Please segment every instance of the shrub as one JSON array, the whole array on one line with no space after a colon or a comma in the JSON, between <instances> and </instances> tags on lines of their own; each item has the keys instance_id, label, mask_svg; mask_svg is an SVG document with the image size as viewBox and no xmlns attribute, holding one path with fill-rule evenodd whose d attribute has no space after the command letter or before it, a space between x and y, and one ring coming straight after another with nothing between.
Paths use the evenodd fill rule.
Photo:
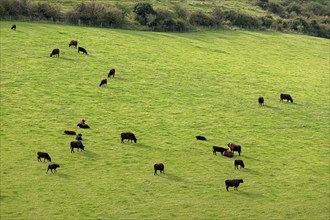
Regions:
<instances>
[{"instance_id":1,"label":"shrub","mask_svg":"<svg viewBox=\"0 0 330 220\"><path fill-rule=\"evenodd\" d=\"M174 11L178 17L179 18L186 20L188 16L188 12L182 7L179 5L174 5Z\"/></svg>"},{"instance_id":2,"label":"shrub","mask_svg":"<svg viewBox=\"0 0 330 220\"><path fill-rule=\"evenodd\" d=\"M150 23L151 17L153 18L154 17L149 15L155 15L155 11L150 3L139 3L135 5L133 11L136 15L136 17L135 19L142 25L148 25L146 24ZM148 19L148 15L149 17L149 22Z\"/></svg>"},{"instance_id":3,"label":"shrub","mask_svg":"<svg viewBox=\"0 0 330 220\"><path fill-rule=\"evenodd\" d=\"M226 10L225 15L226 20L230 21L231 24L242 28L259 28L261 24L261 22L256 18L252 16L237 12L233 11L227 11Z\"/></svg>"},{"instance_id":4,"label":"shrub","mask_svg":"<svg viewBox=\"0 0 330 220\"><path fill-rule=\"evenodd\" d=\"M268 2L269 4L268 0L259 0L256 4L256 5L265 10L268 8Z\"/></svg>"},{"instance_id":5,"label":"shrub","mask_svg":"<svg viewBox=\"0 0 330 220\"><path fill-rule=\"evenodd\" d=\"M192 12L192 14L190 16L189 21L192 25L205 26L210 26L214 25L214 20L212 18L201 11L194 11L196 12Z\"/></svg>"},{"instance_id":6,"label":"shrub","mask_svg":"<svg viewBox=\"0 0 330 220\"><path fill-rule=\"evenodd\" d=\"M106 24L112 26L116 26L118 27L124 25L126 23L125 12L120 9L116 8L109 8L104 17L105 23Z\"/></svg>"},{"instance_id":7,"label":"shrub","mask_svg":"<svg viewBox=\"0 0 330 220\"><path fill-rule=\"evenodd\" d=\"M271 2L268 5L268 11L269 11L282 17L285 16L285 11L284 7L277 3Z\"/></svg>"},{"instance_id":8,"label":"shrub","mask_svg":"<svg viewBox=\"0 0 330 220\"><path fill-rule=\"evenodd\" d=\"M224 19L225 19L225 15L223 11L220 7L217 7L213 9L212 14L214 23L218 25L223 23Z\"/></svg>"},{"instance_id":9,"label":"shrub","mask_svg":"<svg viewBox=\"0 0 330 220\"><path fill-rule=\"evenodd\" d=\"M50 4L46 3L38 3L35 10L35 17L37 17L40 19L48 19L53 18L51 19L56 20L60 18L61 18L61 11L60 6L54 6Z\"/></svg>"},{"instance_id":10,"label":"shrub","mask_svg":"<svg viewBox=\"0 0 330 220\"><path fill-rule=\"evenodd\" d=\"M261 17L261 25L266 28L270 28L272 26L273 20L272 16L268 15L268 16Z\"/></svg>"},{"instance_id":11,"label":"shrub","mask_svg":"<svg viewBox=\"0 0 330 220\"><path fill-rule=\"evenodd\" d=\"M295 13L298 15L302 14L301 13L301 9L300 5L299 5L295 2L290 3L287 7L286 10L290 13L294 12Z\"/></svg>"},{"instance_id":12,"label":"shrub","mask_svg":"<svg viewBox=\"0 0 330 220\"><path fill-rule=\"evenodd\" d=\"M291 20L289 24L291 29L297 31L301 32L305 32L308 31L309 27L308 23L302 18L300 17L298 17Z\"/></svg>"}]
</instances>

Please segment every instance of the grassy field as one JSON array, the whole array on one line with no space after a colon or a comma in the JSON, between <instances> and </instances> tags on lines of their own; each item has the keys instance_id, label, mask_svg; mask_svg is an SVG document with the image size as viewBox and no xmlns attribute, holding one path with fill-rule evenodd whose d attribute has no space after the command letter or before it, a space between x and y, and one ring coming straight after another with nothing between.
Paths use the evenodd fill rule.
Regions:
<instances>
[{"instance_id":1,"label":"grassy field","mask_svg":"<svg viewBox=\"0 0 330 220\"><path fill-rule=\"evenodd\" d=\"M330 203L329 184L329 115L330 111L329 78L329 40L314 37L267 32L232 31L183 33L157 33L17 22L17 31L10 31L10 22L0 22L1 48L1 180L0 219L235 219L329 219ZM242 146L242 154L233 158L225 158L220 155L214 156L211 149L213 145L224 146L231 141ZM75 137L63 135L63 130L74 130L83 134L85 151L70 153L69 144ZM46 173L48 162L37 162L36 151L49 152L53 162L60 164L56 174ZM243 177L244 181L236 192L231 188L226 192L224 180ZM136 143L120 143L120 132L133 131L138 139ZM71 39L78 39L79 45L86 48L89 55L78 54L76 49L67 47ZM116 68L116 76L108 80L108 86L98 87L99 81L106 77L110 68ZM164 162L165 174L153 176L153 163ZM295 103L280 103L279 93L290 93ZM246 169L234 170L234 159L244 159ZM76 124L83 118L92 129L86 130L77 129ZM48 57L53 48L61 48L60 57ZM265 97L265 106L259 107L256 99L260 96ZM208 140L204 142L195 140L195 135L204 135Z\"/></svg>"}]
</instances>

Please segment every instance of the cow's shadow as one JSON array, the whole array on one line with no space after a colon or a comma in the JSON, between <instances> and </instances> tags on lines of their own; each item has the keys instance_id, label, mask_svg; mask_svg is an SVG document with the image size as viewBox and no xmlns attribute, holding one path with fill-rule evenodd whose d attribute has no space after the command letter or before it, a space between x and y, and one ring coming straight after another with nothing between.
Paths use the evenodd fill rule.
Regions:
<instances>
[{"instance_id":1,"label":"cow's shadow","mask_svg":"<svg viewBox=\"0 0 330 220\"><path fill-rule=\"evenodd\" d=\"M251 198L261 198L263 195L259 193L253 193L248 191L244 191L244 189L238 191L237 190L235 194L239 196Z\"/></svg>"},{"instance_id":2,"label":"cow's shadow","mask_svg":"<svg viewBox=\"0 0 330 220\"><path fill-rule=\"evenodd\" d=\"M71 178L71 176L67 174L59 172L56 172L56 175L62 178L67 179Z\"/></svg>"},{"instance_id":3,"label":"cow's shadow","mask_svg":"<svg viewBox=\"0 0 330 220\"><path fill-rule=\"evenodd\" d=\"M186 182L185 179L184 179L181 177L171 174L165 174L167 173L163 174L159 174L158 172L158 175L157 174L154 176L158 176L162 178L167 179L173 181L182 182Z\"/></svg>"},{"instance_id":4,"label":"cow's shadow","mask_svg":"<svg viewBox=\"0 0 330 220\"><path fill-rule=\"evenodd\" d=\"M93 152L88 150L85 150L80 154L86 157L95 158L99 157L97 156L99 155Z\"/></svg>"}]
</instances>

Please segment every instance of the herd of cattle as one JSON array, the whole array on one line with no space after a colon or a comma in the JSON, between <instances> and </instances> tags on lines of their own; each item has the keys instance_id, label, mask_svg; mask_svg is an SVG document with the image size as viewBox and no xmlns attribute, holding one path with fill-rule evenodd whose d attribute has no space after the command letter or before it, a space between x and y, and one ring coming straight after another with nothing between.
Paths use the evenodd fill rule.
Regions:
<instances>
[{"instance_id":1,"label":"herd of cattle","mask_svg":"<svg viewBox=\"0 0 330 220\"><path fill-rule=\"evenodd\" d=\"M234 157L234 152L237 151L239 156L241 155L241 146L233 143L227 143L228 148L221 147L217 146L213 146L212 149L213 155L217 155L216 152L220 152L222 156L229 157ZM76 140L70 142L71 153L74 153L74 148L83 151L85 147L82 142L82 133L77 135L75 131L64 130L64 134L69 135L76 135ZM230 180L225 180L226 190L230 187L234 187L234 189L238 190L238 186L243 183L243 179L234 179ZM124 139L136 143L137 141L135 135L131 132L122 132L121 135L121 142L124 143ZM51 158L49 154L45 152L37 152L37 157L38 161L42 162L42 158L44 159L44 163L47 159L47 161L51 162ZM157 171L160 171L161 174L165 174L164 169L164 163L155 163L154 166L154 175L157 175ZM48 165L46 174L50 169L51 173L55 173L57 168L61 166L58 164L53 163ZM245 166L243 160L235 160L234 165L235 169L242 168ZM288 94L280 94L280 101L287 100L293 103L292 97ZM55 56L59 57L60 52L60 48L56 48L51 51L50 57ZM91 128L85 123L85 120L83 120L76 125L80 128L85 129ZM69 47L73 47L77 48L78 44L77 40L71 40L69 43ZM115 68L111 68L108 74L108 78L112 76L113 78L115 75ZM78 53L82 52L84 54L88 55L87 50L82 47L78 47ZM259 96L258 101L259 105L264 105L264 98ZM107 79L102 79L99 85L100 87L107 84ZM196 136L196 140L206 141L207 139L203 136ZM16 25L14 24L11 28L12 30L16 30Z\"/></svg>"}]
</instances>

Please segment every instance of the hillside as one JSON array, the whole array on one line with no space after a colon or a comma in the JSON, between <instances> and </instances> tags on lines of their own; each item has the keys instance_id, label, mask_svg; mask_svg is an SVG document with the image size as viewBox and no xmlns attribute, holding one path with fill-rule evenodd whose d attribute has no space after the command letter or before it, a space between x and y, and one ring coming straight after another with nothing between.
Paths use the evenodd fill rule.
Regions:
<instances>
[{"instance_id":1,"label":"hillside","mask_svg":"<svg viewBox=\"0 0 330 220\"><path fill-rule=\"evenodd\" d=\"M16 22L17 31L10 30L12 22L0 21L1 43L1 64L0 171L0 219L11 219L179 219L293 219L312 220L329 219L329 100L329 40L303 35L253 31L217 31L177 33L146 32L40 23ZM226 147L229 142L242 145L242 155L230 158L212 154L212 145ZM76 137L63 134L65 130L72 130L82 134L85 151L70 152L70 143ZM49 162L37 162L37 151L48 152L53 162L60 165L55 174L46 171ZM121 143L120 132L132 131L137 136L137 143ZM225 188L225 179L244 179L237 191L232 188L227 192ZM88 55L78 53L76 48L68 48L70 39L78 40L78 45L87 49ZM165 174L154 175L153 165L160 162L165 164ZM293 98L293 102L279 102L280 93L289 93ZM242 159L246 165L244 169L234 170L234 159ZM91 128L83 130L75 126L83 118ZM49 57L53 48L60 48L60 57ZM116 68L116 77L107 78L110 68ZM259 106L257 100L259 96L265 97L265 106ZM208 141L196 141L195 135L204 135ZM108 85L99 87L99 82L104 78L108 79Z\"/></svg>"},{"instance_id":2,"label":"hillside","mask_svg":"<svg viewBox=\"0 0 330 220\"><path fill-rule=\"evenodd\" d=\"M7 20L18 20L41 21L58 22L77 25L118 28L140 30L148 30L164 32L183 32L207 29L214 29L218 30L227 29L270 30L274 31L295 32L326 38L330 38L330 24L329 20L330 12L330 1L320 0L307 1L303 0L252 0L236 1L232 0L224 1L218 0L174 1L93 1L63 0L50 1L40 0L27 1L23 0L4 0L0 2L0 17Z\"/></svg>"}]
</instances>

